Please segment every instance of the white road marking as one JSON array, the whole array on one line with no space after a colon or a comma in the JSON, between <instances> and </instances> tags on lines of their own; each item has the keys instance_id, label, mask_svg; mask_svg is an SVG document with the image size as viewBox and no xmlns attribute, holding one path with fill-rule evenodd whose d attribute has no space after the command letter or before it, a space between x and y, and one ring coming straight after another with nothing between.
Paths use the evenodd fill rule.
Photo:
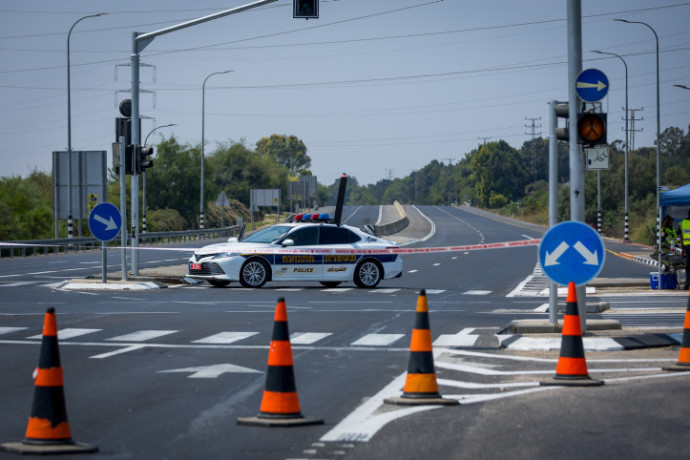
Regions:
<instances>
[{"instance_id":1,"label":"white road marking","mask_svg":"<svg viewBox=\"0 0 690 460\"><path fill-rule=\"evenodd\" d=\"M33 284L37 284L36 283L35 281L23 281L21 282L6 283L2 283L1 282L0 287L19 287Z\"/></svg>"},{"instance_id":2,"label":"white road marking","mask_svg":"<svg viewBox=\"0 0 690 460\"><path fill-rule=\"evenodd\" d=\"M4 334L18 331L23 330L28 328L26 327L0 327L0 334Z\"/></svg>"},{"instance_id":3,"label":"white road marking","mask_svg":"<svg viewBox=\"0 0 690 460\"><path fill-rule=\"evenodd\" d=\"M299 332L291 334L290 339L291 344L308 345L312 344L329 336L333 333L314 333Z\"/></svg>"},{"instance_id":4,"label":"white road marking","mask_svg":"<svg viewBox=\"0 0 690 460\"><path fill-rule=\"evenodd\" d=\"M189 378L216 378L225 373L263 373L260 371L231 364L215 364L217 365L204 366L158 371L160 373L193 373L187 377Z\"/></svg>"},{"instance_id":5,"label":"white road marking","mask_svg":"<svg viewBox=\"0 0 690 460\"><path fill-rule=\"evenodd\" d=\"M228 344L236 342L258 334L258 332L222 332L217 334L204 338L194 341L191 343L208 344Z\"/></svg>"},{"instance_id":6,"label":"white road marking","mask_svg":"<svg viewBox=\"0 0 690 460\"><path fill-rule=\"evenodd\" d=\"M58 340L65 340L101 331L103 329L94 329L72 328L67 328L58 330ZM29 337L27 339L40 339L44 336L42 334Z\"/></svg>"},{"instance_id":7,"label":"white road marking","mask_svg":"<svg viewBox=\"0 0 690 460\"><path fill-rule=\"evenodd\" d=\"M408 273L415 273L419 271L420 270L414 269L413 270L409 270Z\"/></svg>"},{"instance_id":8,"label":"white road marking","mask_svg":"<svg viewBox=\"0 0 690 460\"><path fill-rule=\"evenodd\" d=\"M328 288L326 289L322 289L322 293L323 292L340 293L349 291L353 289L354 288Z\"/></svg>"},{"instance_id":9,"label":"white road marking","mask_svg":"<svg viewBox=\"0 0 690 460\"><path fill-rule=\"evenodd\" d=\"M125 353L132 351L138 350L147 347L144 345L131 345L133 346L126 347L109 352L96 355L89 357L96 359L101 359Z\"/></svg>"},{"instance_id":10,"label":"white road marking","mask_svg":"<svg viewBox=\"0 0 690 460\"><path fill-rule=\"evenodd\" d=\"M442 264L438 263L434 263L434 264L431 265L433 266L439 266Z\"/></svg>"},{"instance_id":11,"label":"white road marking","mask_svg":"<svg viewBox=\"0 0 690 460\"><path fill-rule=\"evenodd\" d=\"M368 292L376 293L387 294L396 292L400 290L399 288L386 288L382 289L375 289Z\"/></svg>"},{"instance_id":12,"label":"white road marking","mask_svg":"<svg viewBox=\"0 0 690 460\"><path fill-rule=\"evenodd\" d=\"M123 335L106 339L108 341L131 342L142 342L178 332L180 332L176 330L143 330Z\"/></svg>"},{"instance_id":13,"label":"white road marking","mask_svg":"<svg viewBox=\"0 0 690 460\"><path fill-rule=\"evenodd\" d=\"M351 343L351 345L356 346L387 346L402 338L405 334L367 334L356 341Z\"/></svg>"},{"instance_id":14,"label":"white road marking","mask_svg":"<svg viewBox=\"0 0 690 460\"><path fill-rule=\"evenodd\" d=\"M475 290L471 290L464 293L466 295L487 295L491 293L493 291Z\"/></svg>"},{"instance_id":15,"label":"white road marking","mask_svg":"<svg viewBox=\"0 0 690 460\"><path fill-rule=\"evenodd\" d=\"M426 294L440 294L447 291L444 289L426 289Z\"/></svg>"},{"instance_id":16,"label":"white road marking","mask_svg":"<svg viewBox=\"0 0 690 460\"><path fill-rule=\"evenodd\" d=\"M450 334L442 334L433 342L433 346L446 347L458 346L459 347L473 347L479 336L477 335L471 335L475 328L466 328L454 335Z\"/></svg>"}]
</instances>

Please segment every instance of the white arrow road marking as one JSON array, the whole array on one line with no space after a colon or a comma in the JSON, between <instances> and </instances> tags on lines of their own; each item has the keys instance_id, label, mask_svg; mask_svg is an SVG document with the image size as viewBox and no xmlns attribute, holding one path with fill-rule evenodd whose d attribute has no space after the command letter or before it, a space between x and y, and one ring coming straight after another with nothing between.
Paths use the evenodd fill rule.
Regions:
<instances>
[{"instance_id":1,"label":"white arrow road marking","mask_svg":"<svg viewBox=\"0 0 690 460\"><path fill-rule=\"evenodd\" d=\"M117 229L117 226L112 216L110 216L109 220L107 220L103 217L101 215L95 214L93 219L107 226L106 227L105 230L110 231L108 230L113 230Z\"/></svg>"},{"instance_id":2,"label":"white arrow road marking","mask_svg":"<svg viewBox=\"0 0 690 460\"><path fill-rule=\"evenodd\" d=\"M607 87L607 85L600 81L597 81L597 83L581 82L577 82L576 87L579 88L597 88L597 91L600 91Z\"/></svg>"},{"instance_id":3,"label":"white arrow road marking","mask_svg":"<svg viewBox=\"0 0 690 460\"><path fill-rule=\"evenodd\" d=\"M579 241L572 247L585 258L585 264L592 265L598 265L598 256L596 250L594 252L590 252L588 248L583 244Z\"/></svg>"},{"instance_id":4,"label":"white arrow road marking","mask_svg":"<svg viewBox=\"0 0 690 460\"><path fill-rule=\"evenodd\" d=\"M159 371L159 373L193 373L187 377L189 378L216 378L225 373L262 373L256 370L231 364L216 364L216 365L193 367Z\"/></svg>"},{"instance_id":5,"label":"white arrow road marking","mask_svg":"<svg viewBox=\"0 0 690 460\"><path fill-rule=\"evenodd\" d=\"M569 246L566 242L561 242L559 246L551 253L546 250L545 262L545 266L557 265L559 264L558 259L568 248L569 250Z\"/></svg>"}]
</instances>

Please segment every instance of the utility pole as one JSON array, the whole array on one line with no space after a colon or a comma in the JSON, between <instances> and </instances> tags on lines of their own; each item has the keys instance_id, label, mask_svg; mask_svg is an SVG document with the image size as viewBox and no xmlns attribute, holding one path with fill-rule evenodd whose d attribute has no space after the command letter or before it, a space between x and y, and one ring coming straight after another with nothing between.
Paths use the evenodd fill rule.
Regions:
<instances>
[{"instance_id":1,"label":"utility pole","mask_svg":"<svg viewBox=\"0 0 690 460\"><path fill-rule=\"evenodd\" d=\"M645 109L643 107L638 109L629 109L630 115L629 121L630 119L630 150L634 150L634 146L635 142L634 137L634 133L643 131L643 128L635 130L635 121L642 121L645 117L635 118L635 112L642 111Z\"/></svg>"},{"instance_id":2,"label":"utility pole","mask_svg":"<svg viewBox=\"0 0 690 460\"><path fill-rule=\"evenodd\" d=\"M524 119L531 122L531 124L525 126L526 128L530 128L530 132L525 134L530 136L533 141L537 136L541 136L541 132L537 133L535 128L541 128L542 124L536 125L536 121L540 121L541 117L534 118L526 117ZM536 150L534 145L532 145L531 166L535 181L537 176L536 157Z\"/></svg>"},{"instance_id":3,"label":"utility pole","mask_svg":"<svg viewBox=\"0 0 690 460\"><path fill-rule=\"evenodd\" d=\"M486 145L487 141L488 140L493 138L491 136L485 137L478 136L478 140L479 139L483 140L483 145Z\"/></svg>"}]
</instances>

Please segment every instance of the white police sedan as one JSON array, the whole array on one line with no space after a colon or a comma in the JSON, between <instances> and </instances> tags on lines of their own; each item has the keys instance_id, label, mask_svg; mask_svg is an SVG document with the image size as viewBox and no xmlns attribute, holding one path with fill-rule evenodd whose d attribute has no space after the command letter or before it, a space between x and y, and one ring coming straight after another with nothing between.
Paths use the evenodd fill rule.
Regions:
<instances>
[{"instance_id":1,"label":"white police sedan","mask_svg":"<svg viewBox=\"0 0 690 460\"><path fill-rule=\"evenodd\" d=\"M310 217L305 222L277 224L261 230L238 242L236 238L230 238L227 243L214 244L199 249L189 260L187 276L192 279L205 280L216 287L223 287L234 281L238 281L245 287L260 288L268 281L316 281L327 287L334 287L343 282L353 281L359 288L374 288L383 280L402 276L403 263L398 254L387 253L379 254L358 254L356 250L399 248L396 244L372 235L353 227L324 222L328 216L314 218ZM343 249L353 250L343 255ZM277 249L287 250L281 253Z\"/></svg>"}]
</instances>

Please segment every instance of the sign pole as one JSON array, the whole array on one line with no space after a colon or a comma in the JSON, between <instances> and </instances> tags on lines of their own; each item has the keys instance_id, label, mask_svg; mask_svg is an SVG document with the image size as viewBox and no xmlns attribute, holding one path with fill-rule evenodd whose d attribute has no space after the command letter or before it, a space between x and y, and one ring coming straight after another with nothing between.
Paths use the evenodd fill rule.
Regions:
<instances>
[{"instance_id":1,"label":"sign pole","mask_svg":"<svg viewBox=\"0 0 690 460\"><path fill-rule=\"evenodd\" d=\"M126 187L125 158L126 153L125 144L125 138L122 136L119 137L120 159L120 165L119 169L120 173L120 205L121 221L124 227L127 228L125 224L126 222ZM126 257L127 235L127 231L121 231L121 263L122 281L127 281L127 264Z\"/></svg>"}]
</instances>

